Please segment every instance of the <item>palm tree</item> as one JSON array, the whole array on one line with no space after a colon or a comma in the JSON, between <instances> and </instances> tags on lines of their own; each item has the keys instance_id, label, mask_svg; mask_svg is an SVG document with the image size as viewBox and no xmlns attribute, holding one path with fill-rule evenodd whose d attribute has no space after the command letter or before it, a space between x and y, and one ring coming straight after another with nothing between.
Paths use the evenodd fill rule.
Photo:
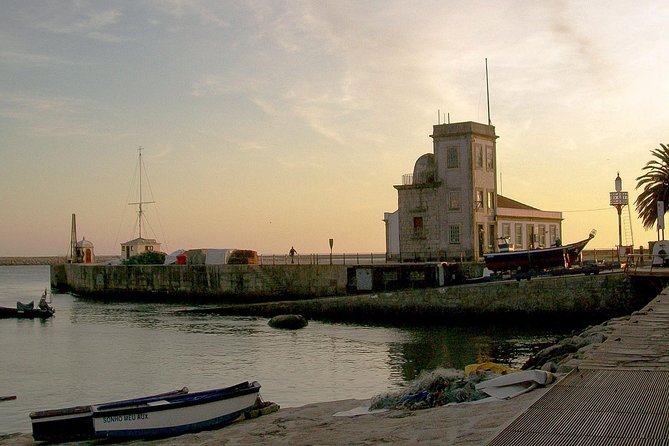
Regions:
<instances>
[{"instance_id":1,"label":"palm tree","mask_svg":"<svg viewBox=\"0 0 669 446\"><path fill-rule=\"evenodd\" d=\"M652 149L651 154L656 158L649 161L643 169L644 173L636 179L637 183L636 189L643 187L643 191L638 196L635 202L637 212L642 221L644 228L648 229L652 229L657 219L657 201L663 201L669 204L669 145L661 144L661 149Z\"/></svg>"}]
</instances>

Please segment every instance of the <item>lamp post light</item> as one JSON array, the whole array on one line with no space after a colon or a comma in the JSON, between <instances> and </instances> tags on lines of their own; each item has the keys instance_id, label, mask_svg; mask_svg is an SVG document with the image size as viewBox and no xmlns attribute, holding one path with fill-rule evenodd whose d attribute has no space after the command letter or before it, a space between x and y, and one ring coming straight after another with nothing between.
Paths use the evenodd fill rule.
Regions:
<instances>
[{"instance_id":1,"label":"lamp post light","mask_svg":"<svg viewBox=\"0 0 669 446\"><path fill-rule=\"evenodd\" d=\"M615 207L617 211L618 217L618 254L617 252L618 261L620 261L620 251L622 247L622 229L621 218L622 208L628 204L628 192L622 191L622 180L618 173L615 179L615 192L610 192L610 205Z\"/></svg>"},{"instance_id":2,"label":"lamp post light","mask_svg":"<svg viewBox=\"0 0 669 446\"><path fill-rule=\"evenodd\" d=\"M333 245L333 239L331 238L329 239L330 253L330 265L334 264L333 263L332 259Z\"/></svg>"}]
</instances>

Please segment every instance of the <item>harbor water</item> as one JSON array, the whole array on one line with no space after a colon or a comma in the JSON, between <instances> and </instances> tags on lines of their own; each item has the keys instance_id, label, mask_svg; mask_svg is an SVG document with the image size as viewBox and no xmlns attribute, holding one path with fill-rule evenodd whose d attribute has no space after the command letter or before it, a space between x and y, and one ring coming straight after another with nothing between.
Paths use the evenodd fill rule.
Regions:
<instances>
[{"instance_id":1,"label":"harbor water","mask_svg":"<svg viewBox=\"0 0 669 446\"><path fill-rule=\"evenodd\" d=\"M186 313L181 310L197 306L135 302L104 302L55 293L50 295L57 314L49 320L0 319L0 397L17 396L14 400L0 401L0 433L31 432L29 415L30 411L104 402L173 390L186 386L193 391L231 385L244 381L259 380L263 398L285 407L350 398L365 399L400 388L423 372L441 367L463 369L466 364L489 361L520 367L532 353L570 332L575 327L549 328L428 326L424 327L391 327L339 324L311 321L306 328L295 331L271 329L264 318L230 317ZM0 306L14 307L17 301L37 303L49 282L49 266L0 266Z\"/></svg>"}]
</instances>

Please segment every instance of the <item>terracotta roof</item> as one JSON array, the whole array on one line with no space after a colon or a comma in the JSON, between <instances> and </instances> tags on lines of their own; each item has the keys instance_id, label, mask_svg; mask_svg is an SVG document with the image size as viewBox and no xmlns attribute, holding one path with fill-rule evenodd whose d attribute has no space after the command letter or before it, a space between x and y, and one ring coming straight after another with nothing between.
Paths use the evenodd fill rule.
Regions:
<instances>
[{"instance_id":1,"label":"terracotta roof","mask_svg":"<svg viewBox=\"0 0 669 446\"><path fill-rule=\"evenodd\" d=\"M529 210L540 210L530 206L519 202L515 200L508 198L498 194L497 197L497 207L504 208L522 209Z\"/></svg>"}]
</instances>

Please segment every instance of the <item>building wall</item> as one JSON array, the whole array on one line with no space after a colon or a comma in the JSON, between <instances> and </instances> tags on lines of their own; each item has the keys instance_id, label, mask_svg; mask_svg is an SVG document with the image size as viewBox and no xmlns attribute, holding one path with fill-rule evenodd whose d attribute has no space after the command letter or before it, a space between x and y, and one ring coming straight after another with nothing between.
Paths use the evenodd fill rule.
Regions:
<instances>
[{"instance_id":1,"label":"building wall","mask_svg":"<svg viewBox=\"0 0 669 446\"><path fill-rule=\"evenodd\" d=\"M399 212L397 211L390 213L388 212L384 213L384 219L386 231L386 259L393 259L399 257L400 252L399 237Z\"/></svg>"},{"instance_id":2,"label":"building wall","mask_svg":"<svg viewBox=\"0 0 669 446\"><path fill-rule=\"evenodd\" d=\"M440 229L439 214L438 185L434 183L429 184L409 185L401 187L397 185L398 193L398 204L399 244L402 260L428 260L436 258L439 253L439 237Z\"/></svg>"}]
</instances>

